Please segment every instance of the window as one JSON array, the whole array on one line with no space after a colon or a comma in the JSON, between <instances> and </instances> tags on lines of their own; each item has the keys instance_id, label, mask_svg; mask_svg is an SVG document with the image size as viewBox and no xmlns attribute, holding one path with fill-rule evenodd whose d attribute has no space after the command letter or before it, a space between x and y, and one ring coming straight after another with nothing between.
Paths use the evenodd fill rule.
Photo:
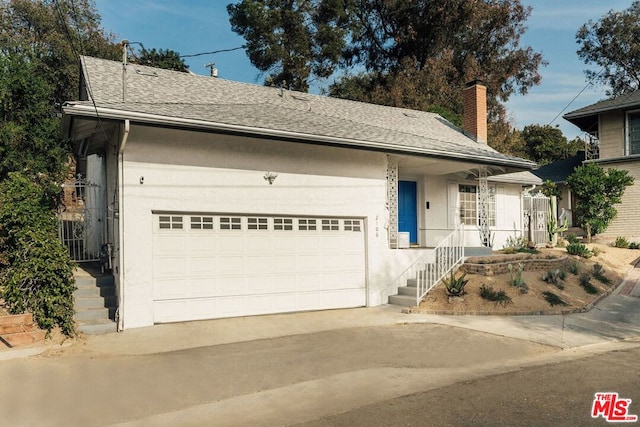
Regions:
<instances>
[{"instance_id":1,"label":"window","mask_svg":"<svg viewBox=\"0 0 640 427\"><path fill-rule=\"evenodd\" d=\"M193 216L191 218L191 229L213 230L213 217L209 217Z\"/></svg>"},{"instance_id":2,"label":"window","mask_svg":"<svg viewBox=\"0 0 640 427\"><path fill-rule=\"evenodd\" d=\"M360 232L361 230L361 224L360 220L344 220L344 230L347 231Z\"/></svg>"},{"instance_id":3,"label":"window","mask_svg":"<svg viewBox=\"0 0 640 427\"><path fill-rule=\"evenodd\" d=\"M274 218L274 230L293 230L293 220L290 218Z\"/></svg>"},{"instance_id":4,"label":"window","mask_svg":"<svg viewBox=\"0 0 640 427\"><path fill-rule=\"evenodd\" d=\"M314 219L299 219L298 222L298 229L302 231L313 231L317 230L316 220Z\"/></svg>"},{"instance_id":5,"label":"window","mask_svg":"<svg viewBox=\"0 0 640 427\"><path fill-rule=\"evenodd\" d=\"M220 220L220 229L223 230L241 230L241 218L239 217L221 217Z\"/></svg>"},{"instance_id":6,"label":"window","mask_svg":"<svg viewBox=\"0 0 640 427\"><path fill-rule=\"evenodd\" d=\"M628 114L628 155L640 154L640 112L634 112Z\"/></svg>"},{"instance_id":7,"label":"window","mask_svg":"<svg viewBox=\"0 0 640 427\"><path fill-rule=\"evenodd\" d=\"M159 216L159 229L183 229L183 216L175 216L165 215L167 216L161 215L163 216Z\"/></svg>"},{"instance_id":8,"label":"window","mask_svg":"<svg viewBox=\"0 0 640 427\"><path fill-rule=\"evenodd\" d=\"M268 225L267 218L254 218L250 217L249 219L248 217L248 229L251 230L266 230L268 229Z\"/></svg>"},{"instance_id":9,"label":"window","mask_svg":"<svg viewBox=\"0 0 640 427\"><path fill-rule=\"evenodd\" d=\"M339 229L339 220L337 219L323 219L322 222L322 230L325 231L338 231Z\"/></svg>"},{"instance_id":10,"label":"window","mask_svg":"<svg viewBox=\"0 0 640 427\"><path fill-rule=\"evenodd\" d=\"M479 200L478 187L474 185L461 185L459 187L459 195L460 217L461 223L465 225L479 225L480 221ZM495 226L496 219L495 210L496 203L495 196L495 187L489 187L487 219L490 226Z\"/></svg>"}]
</instances>

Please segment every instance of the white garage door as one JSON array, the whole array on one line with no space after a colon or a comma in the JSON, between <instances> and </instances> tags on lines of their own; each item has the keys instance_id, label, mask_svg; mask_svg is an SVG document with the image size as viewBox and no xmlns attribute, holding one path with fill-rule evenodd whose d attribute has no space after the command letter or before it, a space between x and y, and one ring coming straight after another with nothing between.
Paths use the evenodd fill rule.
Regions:
<instances>
[{"instance_id":1,"label":"white garage door","mask_svg":"<svg viewBox=\"0 0 640 427\"><path fill-rule=\"evenodd\" d=\"M153 254L154 294L154 322L168 322L322 309L357 307L366 305L364 224L362 219L186 214L154 214Z\"/></svg>"}]
</instances>

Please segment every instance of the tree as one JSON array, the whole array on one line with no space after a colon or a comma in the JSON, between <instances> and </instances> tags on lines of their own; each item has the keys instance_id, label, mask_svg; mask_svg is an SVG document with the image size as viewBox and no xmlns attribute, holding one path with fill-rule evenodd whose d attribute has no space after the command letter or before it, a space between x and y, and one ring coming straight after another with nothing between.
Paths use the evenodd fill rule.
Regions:
<instances>
[{"instance_id":1,"label":"tree","mask_svg":"<svg viewBox=\"0 0 640 427\"><path fill-rule=\"evenodd\" d=\"M629 176L628 171L610 168L607 172L601 167L593 163L588 163L576 168L567 180L567 184L577 198L576 209L577 220L581 227L587 231L588 239L592 236L603 232L617 215L614 205L620 203L626 187L632 185L634 181L633 177Z\"/></svg>"},{"instance_id":2,"label":"tree","mask_svg":"<svg viewBox=\"0 0 640 427\"><path fill-rule=\"evenodd\" d=\"M432 1L398 0L310 0L306 1L244 0L228 7L233 29L247 40L247 52L253 64L259 69L270 72L268 80L297 82L291 87L307 91L309 76L324 77L335 75L337 79L322 92L332 96L385 105L431 111L448 111L452 119L462 114L462 93L466 82L481 77L488 87L490 120L497 124L496 133L501 139L496 145L515 145L514 133L503 131L510 126L502 103L515 93L524 94L541 80L537 68L545 64L541 55L529 47L520 47L520 38L525 30L524 23L532 10L518 0L500 1L436 0ZM318 50L320 33L324 36L325 50Z\"/></svg>"},{"instance_id":3,"label":"tree","mask_svg":"<svg viewBox=\"0 0 640 427\"><path fill-rule=\"evenodd\" d=\"M154 48L147 50L143 46L132 61L133 63L165 69L183 72L188 72L188 66L181 57L179 53L168 49L159 49L157 50Z\"/></svg>"},{"instance_id":4,"label":"tree","mask_svg":"<svg viewBox=\"0 0 640 427\"><path fill-rule=\"evenodd\" d=\"M286 86L299 91L309 91L309 77L326 78L333 73L340 59L345 42L347 16L345 5L349 0L244 0L227 6L232 30L245 38L247 53L253 65L267 74L266 82L278 84L285 82Z\"/></svg>"},{"instance_id":5,"label":"tree","mask_svg":"<svg viewBox=\"0 0 640 427\"><path fill-rule=\"evenodd\" d=\"M121 58L121 49L114 41L114 36L100 28L100 17L96 10L92 0L7 0L0 2L0 51L7 54L12 53L26 54L36 64L41 75L47 76L47 81L55 87L52 102L60 103L78 98L79 66L79 55L87 55L116 60Z\"/></svg>"},{"instance_id":6,"label":"tree","mask_svg":"<svg viewBox=\"0 0 640 427\"><path fill-rule=\"evenodd\" d=\"M577 43L582 45L576 54L588 65L595 65L598 69L585 71L586 76L589 80L607 85L610 88L606 92L608 96L615 96L640 89L640 1L635 0L628 9L618 12L611 10L597 22L590 20L579 29L576 35Z\"/></svg>"},{"instance_id":7,"label":"tree","mask_svg":"<svg viewBox=\"0 0 640 427\"><path fill-rule=\"evenodd\" d=\"M524 146L526 157L542 165L570 157L576 154L579 150L584 148L584 143L578 139L569 142L560 129L549 125L528 125L522 131L521 136L524 142Z\"/></svg>"}]
</instances>

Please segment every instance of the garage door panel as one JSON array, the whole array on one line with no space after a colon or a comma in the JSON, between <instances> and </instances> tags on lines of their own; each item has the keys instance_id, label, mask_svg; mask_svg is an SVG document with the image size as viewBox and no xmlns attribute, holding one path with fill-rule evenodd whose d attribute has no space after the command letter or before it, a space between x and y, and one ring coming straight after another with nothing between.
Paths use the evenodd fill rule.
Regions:
<instances>
[{"instance_id":1,"label":"garage door panel","mask_svg":"<svg viewBox=\"0 0 640 427\"><path fill-rule=\"evenodd\" d=\"M154 269L154 273L157 273L158 277L166 278L169 277L184 277L187 272L187 260L183 257L173 257L163 256L155 259L153 263Z\"/></svg>"},{"instance_id":2,"label":"garage door panel","mask_svg":"<svg viewBox=\"0 0 640 427\"><path fill-rule=\"evenodd\" d=\"M173 280L165 279L163 280L156 281L153 292L155 300L169 300L182 298L185 294L185 284L184 279L175 279Z\"/></svg>"},{"instance_id":3,"label":"garage door panel","mask_svg":"<svg viewBox=\"0 0 640 427\"><path fill-rule=\"evenodd\" d=\"M215 291L209 296L225 296L242 295L245 284L245 278L242 276L217 276L215 280Z\"/></svg>"},{"instance_id":4,"label":"garage door panel","mask_svg":"<svg viewBox=\"0 0 640 427\"><path fill-rule=\"evenodd\" d=\"M331 219L329 228L321 228L325 220L269 217L266 222L262 216L257 224L257 217L236 216L231 219L240 221L226 224L232 229L223 229L219 216L211 214L207 223L202 219L194 226L193 218L205 218L183 214L183 229L155 229L153 237L154 291L154 318L156 322L166 322L333 308L358 307L366 304L364 232L352 231L354 220ZM171 214L172 219L181 215ZM280 229L275 227L277 218Z\"/></svg>"},{"instance_id":5,"label":"garage door panel","mask_svg":"<svg viewBox=\"0 0 640 427\"><path fill-rule=\"evenodd\" d=\"M244 256L220 256L217 263L216 274L221 275L229 276L237 274L244 270Z\"/></svg>"}]
</instances>

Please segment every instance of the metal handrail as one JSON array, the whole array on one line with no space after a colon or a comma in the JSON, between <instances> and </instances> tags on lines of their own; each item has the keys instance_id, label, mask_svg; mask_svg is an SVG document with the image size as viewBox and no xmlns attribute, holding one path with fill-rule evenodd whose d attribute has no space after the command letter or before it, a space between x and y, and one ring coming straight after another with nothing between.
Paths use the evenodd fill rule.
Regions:
<instances>
[{"instance_id":1,"label":"metal handrail","mask_svg":"<svg viewBox=\"0 0 640 427\"><path fill-rule=\"evenodd\" d=\"M416 301L416 305L419 305L422 300L430 290L434 288L446 276L457 267L462 264L464 257L464 235L463 228L461 227L456 229L451 233L434 249L435 253L435 262L431 263L424 263L424 269L417 270Z\"/></svg>"},{"instance_id":2,"label":"metal handrail","mask_svg":"<svg viewBox=\"0 0 640 427\"><path fill-rule=\"evenodd\" d=\"M461 227L455 229L436 246L430 254L417 260L399 275L392 283L391 288L396 289L401 286L406 286L407 279L416 279L416 305L418 305L427 293L434 287L451 271L459 265L461 265L464 257L464 229ZM430 258L435 251L435 262L426 261L425 258Z\"/></svg>"}]
</instances>

